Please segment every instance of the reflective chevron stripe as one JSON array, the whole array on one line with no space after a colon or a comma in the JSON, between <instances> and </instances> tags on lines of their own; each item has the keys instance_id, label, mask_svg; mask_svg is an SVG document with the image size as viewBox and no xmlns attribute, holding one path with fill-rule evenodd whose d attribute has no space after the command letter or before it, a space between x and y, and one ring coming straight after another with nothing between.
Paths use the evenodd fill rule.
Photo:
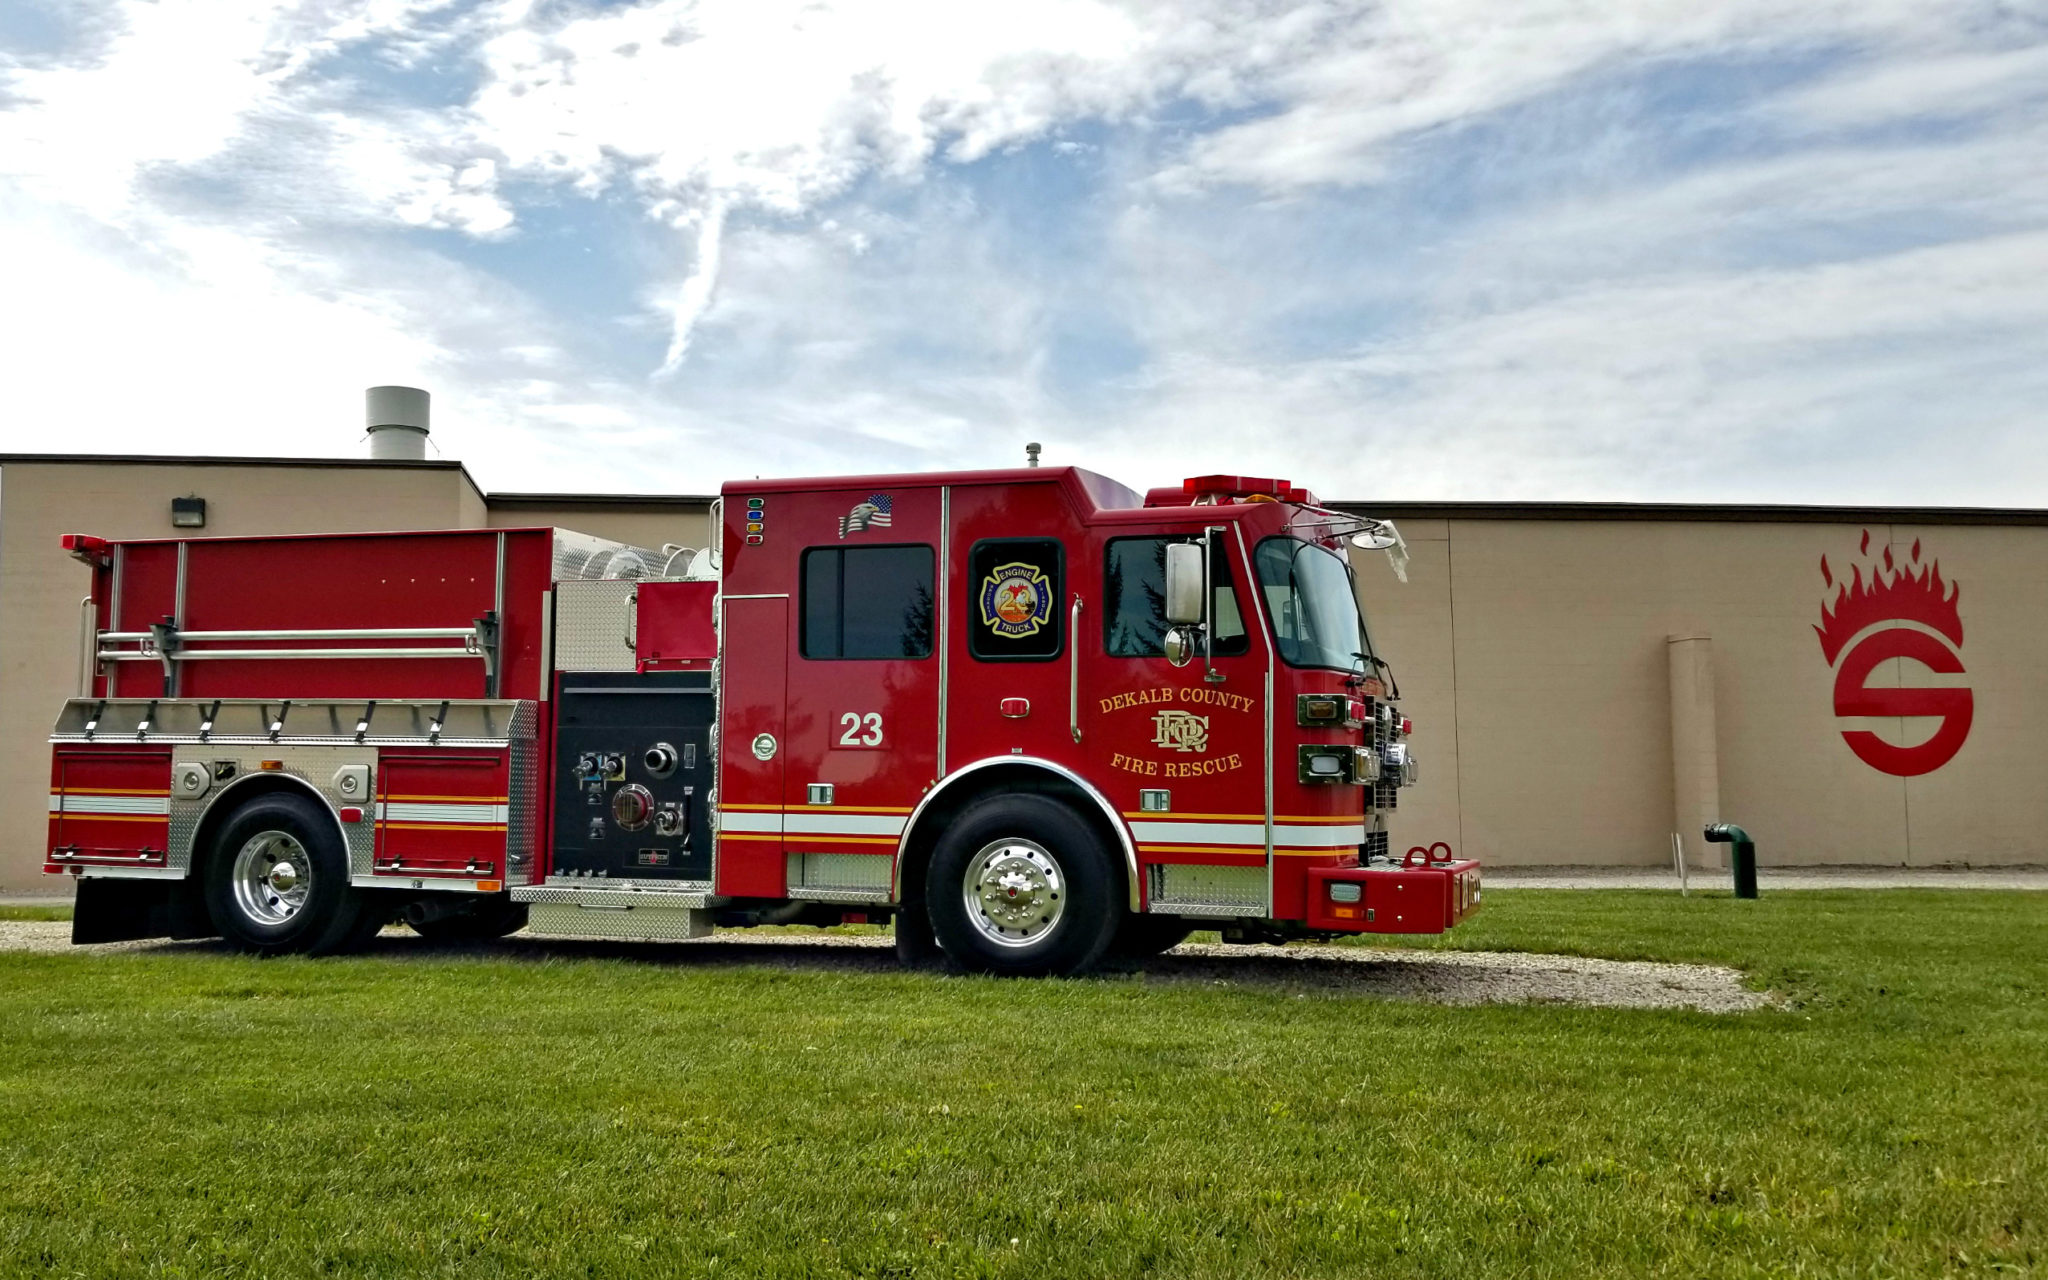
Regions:
<instances>
[{"instance_id":1,"label":"reflective chevron stripe","mask_svg":"<svg viewBox=\"0 0 2048 1280\"><path fill-rule=\"evenodd\" d=\"M509 806L505 804L467 803L383 802L378 805L377 817L380 822L470 825L505 825L509 819Z\"/></svg>"},{"instance_id":2,"label":"reflective chevron stripe","mask_svg":"<svg viewBox=\"0 0 2048 1280\"><path fill-rule=\"evenodd\" d=\"M49 812L76 815L130 815L163 816L168 814L168 794L146 795L122 794L92 794L73 791L49 794Z\"/></svg>"}]
</instances>

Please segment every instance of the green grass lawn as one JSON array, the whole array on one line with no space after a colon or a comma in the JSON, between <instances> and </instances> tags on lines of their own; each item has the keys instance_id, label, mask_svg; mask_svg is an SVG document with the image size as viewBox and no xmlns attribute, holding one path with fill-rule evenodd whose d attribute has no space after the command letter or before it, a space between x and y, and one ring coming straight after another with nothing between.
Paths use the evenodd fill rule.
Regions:
<instances>
[{"instance_id":1,"label":"green grass lawn","mask_svg":"<svg viewBox=\"0 0 2048 1280\"><path fill-rule=\"evenodd\" d=\"M68 901L44 905L18 905L0 904L0 921L69 921L72 917L72 906Z\"/></svg>"},{"instance_id":2,"label":"green grass lawn","mask_svg":"<svg viewBox=\"0 0 2048 1280\"><path fill-rule=\"evenodd\" d=\"M1019 983L850 967L698 964L520 950L264 962L193 947L148 954L0 955L0 1275L272 1275L1282 1276L1883 1275L2048 1268L2048 895L1931 891L1773 893L1757 903L1650 893L1495 890L1478 920L1432 945L1736 963L1785 996L1783 1008L1735 1016L1552 1007L1449 1008L1266 987L1197 986L1131 977Z\"/></svg>"}]
</instances>

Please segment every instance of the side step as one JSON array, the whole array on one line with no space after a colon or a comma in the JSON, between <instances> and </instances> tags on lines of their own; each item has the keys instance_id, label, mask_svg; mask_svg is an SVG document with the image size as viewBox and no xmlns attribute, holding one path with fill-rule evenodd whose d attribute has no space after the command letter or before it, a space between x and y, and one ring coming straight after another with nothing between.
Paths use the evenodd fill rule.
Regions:
<instances>
[{"instance_id":1,"label":"side step","mask_svg":"<svg viewBox=\"0 0 2048 1280\"><path fill-rule=\"evenodd\" d=\"M707 907L710 885L680 885L674 888L648 889L625 886L547 885L514 887L510 892L511 899L529 904L528 931L551 936L653 941L699 938L712 934L712 913Z\"/></svg>"}]
</instances>

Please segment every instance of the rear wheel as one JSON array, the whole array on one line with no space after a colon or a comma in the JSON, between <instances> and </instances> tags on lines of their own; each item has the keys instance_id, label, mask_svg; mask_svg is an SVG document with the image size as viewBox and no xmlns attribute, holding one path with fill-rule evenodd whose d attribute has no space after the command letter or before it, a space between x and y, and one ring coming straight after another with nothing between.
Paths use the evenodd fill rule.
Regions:
<instances>
[{"instance_id":1,"label":"rear wheel","mask_svg":"<svg viewBox=\"0 0 2048 1280\"><path fill-rule=\"evenodd\" d=\"M1146 959L1160 954L1184 942L1198 928L1195 924L1176 917L1128 914L1123 917L1111 946L1111 954L1128 959Z\"/></svg>"},{"instance_id":2,"label":"rear wheel","mask_svg":"<svg viewBox=\"0 0 2048 1280\"><path fill-rule=\"evenodd\" d=\"M1121 878L1107 848L1094 829L1070 808L1046 796L1026 794L993 796L972 806L951 824L938 843L927 877L927 909L936 938L955 961L972 970L1009 975L1072 974L1095 964L1107 951L1121 914Z\"/></svg>"},{"instance_id":3,"label":"rear wheel","mask_svg":"<svg viewBox=\"0 0 2048 1280\"><path fill-rule=\"evenodd\" d=\"M230 943L261 954L325 953L343 949L354 937L361 911L360 895L350 889L347 853L330 815L311 799L290 793L270 793L246 802L225 821L213 843L204 872L204 898L213 923Z\"/></svg>"}]
</instances>

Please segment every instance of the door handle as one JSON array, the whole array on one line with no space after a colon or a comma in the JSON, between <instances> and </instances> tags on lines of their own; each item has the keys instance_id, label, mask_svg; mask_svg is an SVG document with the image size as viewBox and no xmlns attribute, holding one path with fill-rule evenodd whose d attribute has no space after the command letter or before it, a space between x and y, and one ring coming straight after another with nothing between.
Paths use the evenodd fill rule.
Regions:
<instances>
[{"instance_id":1,"label":"door handle","mask_svg":"<svg viewBox=\"0 0 2048 1280\"><path fill-rule=\"evenodd\" d=\"M1068 641L1070 649L1070 687L1069 691L1070 729L1074 743L1078 743L1083 739L1078 717L1079 699L1079 676L1080 620L1083 608L1083 597L1077 593L1072 600Z\"/></svg>"}]
</instances>

